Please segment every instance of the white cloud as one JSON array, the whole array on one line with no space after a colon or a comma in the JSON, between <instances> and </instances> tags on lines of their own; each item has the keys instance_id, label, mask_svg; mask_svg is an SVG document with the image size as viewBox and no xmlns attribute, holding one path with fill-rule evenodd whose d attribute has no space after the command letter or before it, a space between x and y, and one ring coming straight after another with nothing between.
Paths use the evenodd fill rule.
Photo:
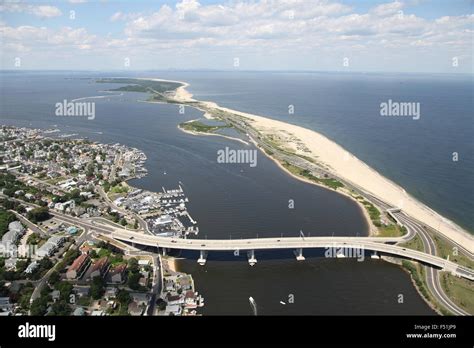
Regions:
<instances>
[{"instance_id":1,"label":"white cloud","mask_svg":"<svg viewBox=\"0 0 474 348\"><path fill-rule=\"evenodd\" d=\"M382 17L389 16L400 13L399 11L401 11L404 6L405 5L401 2L397 1L393 2L379 5L371 9L370 13L374 15Z\"/></svg>"},{"instance_id":2,"label":"white cloud","mask_svg":"<svg viewBox=\"0 0 474 348\"><path fill-rule=\"evenodd\" d=\"M116 12L108 19L113 22L121 21L132 20L137 18L141 16L141 14L139 13L125 13L118 11L120 12Z\"/></svg>"},{"instance_id":3,"label":"white cloud","mask_svg":"<svg viewBox=\"0 0 474 348\"><path fill-rule=\"evenodd\" d=\"M90 52L97 55L126 56L132 52L144 57L168 50L166 55L172 60L173 54L209 57L216 52L220 54L265 55L279 57L279 55L294 56L295 61L306 55L312 59L317 56L327 60L337 60L355 53L369 57L388 56L390 52L404 52L408 57L430 52L434 57L441 52L454 55L471 57L474 15L446 16L435 19L427 19L411 14L402 2L396 1L375 6L364 13L354 12L352 8L336 1L322 0L259 0L251 1L237 0L220 4L202 4L195 0L183 0L173 6L163 5L154 12L133 13L115 12L109 19L114 22L123 21L123 32L102 36L93 35L83 28L73 28L65 27L58 29L25 26L15 27L0 24L0 39L13 50L26 50L37 47L51 47L52 51L58 48L81 52ZM36 15L46 17L54 10L35 7ZM31 12L23 7L22 12ZM398 15L403 8L403 16Z\"/></svg>"},{"instance_id":4,"label":"white cloud","mask_svg":"<svg viewBox=\"0 0 474 348\"><path fill-rule=\"evenodd\" d=\"M28 47L32 49L49 47L50 49L79 48L85 45L90 45L94 43L98 43L96 36L88 34L85 28L79 28L63 27L57 30L52 30L45 27L25 26L14 27L4 26L0 28L0 38L3 42L13 45L10 47L21 47Z\"/></svg>"},{"instance_id":5,"label":"white cloud","mask_svg":"<svg viewBox=\"0 0 474 348\"><path fill-rule=\"evenodd\" d=\"M124 14L121 12L117 12L115 13L110 17L110 21L114 22L117 21L124 19Z\"/></svg>"},{"instance_id":6,"label":"white cloud","mask_svg":"<svg viewBox=\"0 0 474 348\"><path fill-rule=\"evenodd\" d=\"M31 6L29 9L29 13L30 13L42 18L47 18L61 16L62 12L56 7L52 6L40 5L42 6Z\"/></svg>"},{"instance_id":7,"label":"white cloud","mask_svg":"<svg viewBox=\"0 0 474 348\"><path fill-rule=\"evenodd\" d=\"M62 12L57 7L48 5L32 5L28 4L18 1L14 1L10 2L5 2L0 5L0 12L11 12L26 13L34 15L41 18L49 18L61 16Z\"/></svg>"}]
</instances>

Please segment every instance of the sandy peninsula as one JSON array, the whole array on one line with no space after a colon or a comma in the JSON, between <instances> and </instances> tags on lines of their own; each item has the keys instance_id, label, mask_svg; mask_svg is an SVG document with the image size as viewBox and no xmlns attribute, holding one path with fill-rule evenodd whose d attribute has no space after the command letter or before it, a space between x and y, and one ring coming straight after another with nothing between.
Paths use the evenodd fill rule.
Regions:
<instances>
[{"instance_id":1,"label":"sandy peninsula","mask_svg":"<svg viewBox=\"0 0 474 348\"><path fill-rule=\"evenodd\" d=\"M255 129L264 134L272 134L285 141L287 147L292 148L296 154L300 154L311 157L328 168L333 174L390 204L401 209L407 214L438 231L447 237L470 251L474 253L474 237L452 221L444 217L410 195L400 186L385 177L339 145L328 138L312 130L291 124L252 114L242 112L222 107L213 102L199 101L209 108L233 113L251 120L252 125ZM175 91L174 99L183 102L189 102L196 101L186 88L190 85L181 81L183 85ZM304 152L300 149L302 143L309 152Z\"/></svg>"}]
</instances>

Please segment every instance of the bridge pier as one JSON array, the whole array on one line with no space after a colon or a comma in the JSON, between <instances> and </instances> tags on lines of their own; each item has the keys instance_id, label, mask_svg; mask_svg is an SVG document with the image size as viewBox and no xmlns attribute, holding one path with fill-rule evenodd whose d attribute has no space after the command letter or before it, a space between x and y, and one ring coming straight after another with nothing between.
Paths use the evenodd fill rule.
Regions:
<instances>
[{"instance_id":1,"label":"bridge pier","mask_svg":"<svg viewBox=\"0 0 474 348\"><path fill-rule=\"evenodd\" d=\"M248 263L249 261L250 266L254 266L257 262L257 259L255 258L255 254L254 250L249 250L247 253L248 259Z\"/></svg>"},{"instance_id":2,"label":"bridge pier","mask_svg":"<svg viewBox=\"0 0 474 348\"><path fill-rule=\"evenodd\" d=\"M380 259L380 257L376 251L374 251L374 252L371 256L372 259Z\"/></svg>"},{"instance_id":3,"label":"bridge pier","mask_svg":"<svg viewBox=\"0 0 474 348\"><path fill-rule=\"evenodd\" d=\"M204 266L206 264L207 258L206 260L207 256L207 251L201 250L200 251L200 256L198 260L197 261L198 264L202 266Z\"/></svg>"},{"instance_id":4,"label":"bridge pier","mask_svg":"<svg viewBox=\"0 0 474 348\"><path fill-rule=\"evenodd\" d=\"M294 252L297 261L304 261L305 259L305 257L303 255L303 249L301 248L299 248L294 251Z\"/></svg>"},{"instance_id":5,"label":"bridge pier","mask_svg":"<svg viewBox=\"0 0 474 348\"><path fill-rule=\"evenodd\" d=\"M163 256L166 256L167 254L167 249L166 248L162 248L162 252Z\"/></svg>"}]
</instances>

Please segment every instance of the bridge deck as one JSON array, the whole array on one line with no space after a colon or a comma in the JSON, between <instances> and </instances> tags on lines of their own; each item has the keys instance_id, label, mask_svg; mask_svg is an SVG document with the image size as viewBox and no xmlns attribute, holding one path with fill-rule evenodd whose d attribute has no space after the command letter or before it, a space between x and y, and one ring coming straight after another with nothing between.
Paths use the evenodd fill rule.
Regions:
<instances>
[{"instance_id":1,"label":"bridge deck","mask_svg":"<svg viewBox=\"0 0 474 348\"><path fill-rule=\"evenodd\" d=\"M273 249L289 249L322 248L334 247L337 248L360 248L366 250L375 251L415 260L438 267L457 275L474 281L474 271L442 258L419 251L384 243L393 242L399 239L395 238L357 237L294 237L272 238L234 239L176 239L143 234L129 231L116 231L109 235L115 239L137 244L142 245L173 249L204 251L264 250Z\"/></svg>"}]
</instances>

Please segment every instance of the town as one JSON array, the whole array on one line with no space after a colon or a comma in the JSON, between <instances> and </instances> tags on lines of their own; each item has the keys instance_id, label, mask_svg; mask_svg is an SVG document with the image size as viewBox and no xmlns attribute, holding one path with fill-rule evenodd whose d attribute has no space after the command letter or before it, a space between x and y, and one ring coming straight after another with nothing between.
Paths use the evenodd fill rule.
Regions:
<instances>
[{"instance_id":1,"label":"town","mask_svg":"<svg viewBox=\"0 0 474 348\"><path fill-rule=\"evenodd\" d=\"M127 180L144 177L148 171L145 167L146 155L137 149L118 144L101 144L85 139L67 139L53 134L59 133L55 129L45 130L1 126L0 131L0 315L73 315L77 316L130 315L198 315L197 308L204 306L204 298L195 290L193 276L177 271L173 257L161 255L157 250L143 250L105 237L96 231L117 227L147 234L183 238L200 233L197 224L186 209L188 200L180 182L177 188L151 192L129 186Z\"/></svg>"}]
</instances>

